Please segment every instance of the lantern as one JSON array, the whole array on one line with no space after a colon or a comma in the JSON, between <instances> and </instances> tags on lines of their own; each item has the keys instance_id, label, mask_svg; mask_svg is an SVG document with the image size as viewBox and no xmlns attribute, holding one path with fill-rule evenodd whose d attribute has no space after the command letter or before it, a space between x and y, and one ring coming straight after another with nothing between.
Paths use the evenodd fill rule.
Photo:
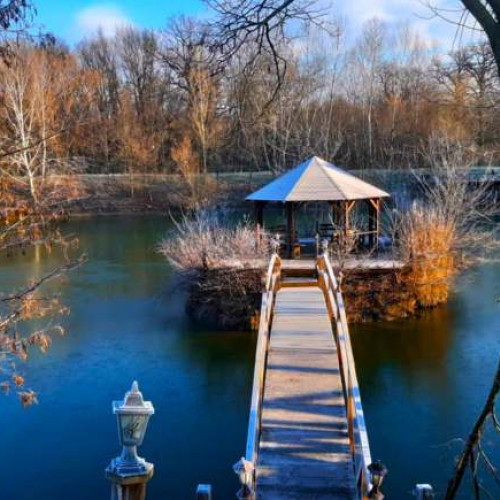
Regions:
<instances>
[{"instance_id":1,"label":"lantern","mask_svg":"<svg viewBox=\"0 0 500 500\"><path fill-rule=\"evenodd\" d=\"M387 474L388 470L384 464L380 461L376 461L371 463L368 467L370 474L373 487L369 494L369 498L379 499L383 499L384 497L380 490L382 484L384 479Z\"/></svg>"},{"instance_id":2,"label":"lantern","mask_svg":"<svg viewBox=\"0 0 500 500\"><path fill-rule=\"evenodd\" d=\"M113 467L118 474L123 475L137 475L145 473L148 469L148 465L143 458L138 457L136 448L142 444L146 431L149 419L154 412L154 408L150 401L144 401L142 394L139 390L138 384L135 380L132 385L131 390L126 393L123 401L113 401L113 412L117 418L119 441L123 448L120 456L113 461Z\"/></svg>"}]
</instances>

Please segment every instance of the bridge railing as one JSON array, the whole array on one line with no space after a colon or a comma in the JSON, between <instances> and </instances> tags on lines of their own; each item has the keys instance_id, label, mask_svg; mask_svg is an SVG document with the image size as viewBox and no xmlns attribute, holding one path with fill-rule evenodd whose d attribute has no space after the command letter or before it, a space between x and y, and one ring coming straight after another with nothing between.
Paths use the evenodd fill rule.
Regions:
<instances>
[{"instance_id":1,"label":"bridge railing","mask_svg":"<svg viewBox=\"0 0 500 500\"><path fill-rule=\"evenodd\" d=\"M371 463L371 457L367 432L365 423L351 342L342 294L330 261L326 251L318 257L317 266L319 285L323 289L329 315L334 327L335 336L339 357L340 368L348 422L348 435L353 458L357 497L359 499L366 499L372 487L371 476L368 468Z\"/></svg>"},{"instance_id":2,"label":"bridge railing","mask_svg":"<svg viewBox=\"0 0 500 500\"><path fill-rule=\"evenodd\" d=\"M281 276L281 259L275 251L270 260L265 278L262 298L255 363L247 440L246 451L244 459L246 463L235 464L235 471L241 474L241 467L246 467L248 477L246 486L251 492L255 491L255 468L257 457L257 453L261 430L261 415L264 386L266 363L274 306L277 292L280 286Z\"/></svg>"}]
</instances>

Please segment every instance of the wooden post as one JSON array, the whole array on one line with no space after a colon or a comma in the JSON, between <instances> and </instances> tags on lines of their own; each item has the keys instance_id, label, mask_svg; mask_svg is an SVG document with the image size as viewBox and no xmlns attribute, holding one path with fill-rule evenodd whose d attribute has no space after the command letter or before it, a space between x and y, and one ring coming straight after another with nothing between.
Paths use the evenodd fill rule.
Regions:
<instances>
[{"instance_id":1,"label":"wooden post","mask_svg":"<svg viewBox=\"0 0 500 500\"><path fill-rule=\"evenodd\" d=\"M333 229L332 242L334 245L339 244L342 237L339 231L343 231L344 225L344 217L343 202L331 202L332 214Z\"/></svg>"},{"instance_id":2,"label":"wooden post","mask_svg":"<svg viewBox=\"0 0 500 500\"><path fill-rule=\"evenodd\" d=\"M261 246L262 240L263 216L263 209L266 202L260 201L255 201L255 223L256 239L258 248L262 247Z\"/></svg>"},{"instance_id":3,"label":"wooden post","mask_svg":"<svg viewBox=\"0 0 500 500\"><path fill-rule=\"evenodd\" d=\"M414 493L417 499L418 500L430 500L434 499L434 492L432 486L428 484L417 484Z\"/></svg>"},{"instance_id":4,"label":"wooden post","mask_svg":"<svg viewBox=\"0 0 500 500\"><path fill-rule=\"evenodd\" d=\"M379 227L379 218L380 204L380 200L376 199L369 199L368 202L368 206L369 216L368 220L369 224L369 249L376 249L378 245Z\"/></svg>"},{"instance_id":5,"label":"wooden post","mask_svg":"<svg viewBox=\"0 0 500 500\"><path fill-rule=\"evenodd\" d=\"M207 484L199 484L196 491L196 500L212 500L212 486Z\"/></svg>"},{"instance_id":6,"label":"wooden post","mask_svg":"<svg viewBox=\"0 0 500 500\"><path fill-rule=\"evenodd\" d=\"M351 201L345 201L344 204L344 243L346 250L348 247L350 228L350 213L354 206L356 202L353 200Z\"/></svg>"},{"instance_id":7,"label":"wooden post","mask_svg":"<svg viewBox=\"0 0 500 500\"><path fill-rule=\"evenodd\" d=\"M295 231L295 204L292 202L285 202L286 209L287 221L287 236L288 240L287 242L288 246L287 250L288 250L288 258L294 258Z\"/></svg>"},{"instance_id":8,"label":"wooden post","mask_svg":"<svg viewBox=\"0 0 500 500\"><path fill-rule=\"evenodd\" d=\"M255 223L262 228L263 226L263 210L265 203L266 202L260 201L256 201L255 204Z\"/></svg>"},{"instance_id":9,"label":"wooden post","mask_svg":"<svg viewBox=\"0 0 500 500\"><path fill-rule=\"evenodd\" d=\"M345 204L345 225L346 233L350 228L350 213L354 207L356 202L355 200L351 200L351 201L344 202Z\"/></svg>"},{"instance_id":10,"label":"wooden post","mask_svg":"<svg viewBox=\"0 0 500 500\"><path fill-rule=\"evenodd\" d=\"M345 241L347 241L347 237L349 225L349 219L348 202L346 201L344 202L343 203L343 216L344 228L343 226L344 237Z\"/></svg>"},{"instance_id":11,"label":"wooden post","mask_svg":"<svg viewBox=\"0 0 500 500\"><path fill-rule=\"evenodd\" d=\"M146 464L149 466L147 470L144 474L133 476L122 475L108 468L106 471L106 477L111 483L111 500L121 500L125 499L132 500L145 500L147 484L152 477L154 472L153 464Z\"/></svg>"},{"instance_id":12,"label":"wooden post","mask_svg":"<svg viewBox=\"0 0 500 500\"><path fill-rule=\"evenodd\" d=\"M332 209L332 218L334 225L338 228L342 227L343 229L344 223L344 213L343 208L340 204L344 202L333 202L331 203Z\"/></svg>"}]
</instances>

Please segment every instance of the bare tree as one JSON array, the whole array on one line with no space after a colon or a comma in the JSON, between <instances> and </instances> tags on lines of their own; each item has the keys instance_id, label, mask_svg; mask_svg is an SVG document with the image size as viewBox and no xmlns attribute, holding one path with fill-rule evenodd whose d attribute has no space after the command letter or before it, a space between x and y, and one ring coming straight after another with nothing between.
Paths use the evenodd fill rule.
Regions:
<instances>
[{"instance_id":1,"label":"bare tree","mask_svg":"<svg viewBox=\"0 0 500 500\"><path fill-rule=\"evenodd\" d=\"M56 318L68 312L57 296L44 294L43 286L56 279L83 262L84 257L71 257L71 251L76 247L76 240L62 238L57 229L61 209L52 205L53 199L41 206L42 185L48 169L48 141L57 138L65 127L67 116L75 117L73 103L87 87L84 80L74 79L74 59L66 57L67 52L43 39L37 50L20 41L26 28L22 25L32 6L29 0L0 1L0 36L6 38L14 30L16 35L16 43L2 39L0 76L2 87L2 108L3 118L2 149L0 169L0 252L4 255L16 248L24 248L31 245L44 245L48 250L55 244L59 245L66 259L65 263L39 278L28 283L18 291L0 294L0 389L5 393L15 390L24 406L38 402L35 391L25 388L25 379L15 360L26 360L30 351L37 346L43 353L47 351L53 333L64 334L64 329ZM31 197L27 196L22 184L27 179ZM36 320L37 326L35 330L30 320ZM84 107L80 106L78 111L83 114Z\"/></svg>"},{"instance_id":2,"label":"bare tree","mask_svg":"<svg viewBox=\"0 0 500 500\"><path fill-rule=\"evenodd\" d=\"M167 27L162 33L162 44L159 52L159 56L163 64L171 73L171 82L190 96L191 90L190 86L191 82L190 75L194 69L202 65L208 72L208 76L213 77L220 73L221 69L216 63L213 52L209 50L210 41L212 36L212 29L207 23L188 17L172 18Z\"/></svg>"},{"instance_id":3,"label":"bare tree","mask_svg":"<svg viewBox=\"0 0 500 500\"><path fill-rule=\"evenodd\" d=\"M107 173L110 173L110 161L112 156L116 156L116 127L120 106L120 86L117 56L110 40L104 36L103 32L99 30L95 38L84 40L78 47L78 54L84 70L94 72L98 80L96 91L97 126L101 132L95 139L98 144L96 152L92 146L91 151L94 157L99 156L102 150Z\"/></svg>"},{"instance_id":4,"label":"bare tree","mask_svg":"<svg viewBox=\"0 0 500 500\"><path fill-rule=\"evenodd\" d=\"M157 37L154 32L146 30L141 31L131 27L121 29L117 34L116 40L121 68L124 79L125 86L130 88L137 115L141 121L145 121L146 116L150 117L152 109L156 104L156 100L159 77L159 65L157 64L156 55L158 50L157 41Z\"/></svg>"},{"instance_id":5,"label":"bare tree","mask_svg":"<svg viewBox=\"0 0 500 500\"><path fill-rule=\"evenodd\" d=\"M223 64L230 60L244 48L249 48L253 51L246 64L251 66L260 56L269 56L277 83L273 98L277 93L286 75L287 62L279 48L283 46L282 41L288 38L286 30L288 24L292 21L311 23L319 23L325 12L315 8L315 0L246 0L242 2L237 0L205 0L208 6L216 12L217 17L213 25L211 50L219 54L219 59Z\"/></svg>"},{"instance_id":6,"label":"bare tree","mask_svg":"<svg viewBox=\"0 0 500 500\"><path fill-rule=\"evenodd\" d=\"M364 28L361 41L355 52L355 58L357 65L362 75L362 87L364 91L364 104L366 108L368 146L369 161L372 162L374 145L373 128L373 111L376 95L377 75L381 65L385 42L385 25L376 18L367 22Z\"/></svg>"},{"instance_id":7,"label":"bare tree","mask_svg":"<svg viewBox=\"0 0 500 500\"><path fill-rule=\"evenodd\" d=\"M485 488L478 475L478 468L480 464L485 466L486 471L491 474L498 485L500 485L500 476L496 468L491 461L485 450L481 440L486 431L486 427L490 422L495 432L500 433L500 421L495 407L500 391L500 360L492 383L492 385L482 410L474 425L472 430L466 441L464 448L456 463L454 476L450 479L445 495L445 500L452 500L456 497L466 472L470 470L473 484L474 498L478 500L482 491L490 498L494 498Z\"/></svg>"},{"instance_id":8,"label":"bare tree","mask_svg":"<svg viewBox=\"0 0 500 500\"><path fill-rule=\"evenodd\" d=\"M216 145L221 133L221 123L219 119L217 111L218 91L218 84L214 77L210 77L209 71L200 65L192 69L188 77L190 82L188 87L191 89L189 107L190 111L189 114L194 132L200 146L203 171L206 174L208 170L208 158L209 150Z\"/></svg>"},{"instance_id":9,"label":"bare tree","mask_svg":"<svg viewBox=\"0 0 500 500\"><path fill-rule=\"evenodd\" d=\"M491 46L497 65L497 70L500 77L500 2L497 0L461 0L462 3L468 11L469 11L485 32Z\"/></svg>"},{"instance_id":10,"label":"bare tree","mask_svg":"<svg viewBox=\"0 0 500 500\"><path fill-rule=\"evenodd\" d=\"M191 192L191 199L189 205L195 206L197 201L196 191L197 177L199 173L199 160L196 154L193 150L190 137L186 133L180 143L171 150L171 155L177 166L178 171L188 186Z\"/></svg>"}]
</instances>

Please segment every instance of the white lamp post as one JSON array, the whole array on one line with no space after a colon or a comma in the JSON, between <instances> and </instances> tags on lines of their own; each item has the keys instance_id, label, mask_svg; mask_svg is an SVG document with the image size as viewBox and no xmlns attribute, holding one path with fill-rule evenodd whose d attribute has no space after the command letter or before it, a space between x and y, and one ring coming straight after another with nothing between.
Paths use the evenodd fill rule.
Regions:
<instances>
[{"instance_id":1,"label":"white lamp post","mask_svg":"<svg viewBox=\"0 0 500 500\"><path fill-rule=\"evenodd\" d=\"M371 477L371 481L373 486L371 490L368 495L368 498L378 500L383 500L384 496L380 490L385 477L388 471L387 467L380 461L376 461L371 463L368 467Z\"/></svg>"},{"instance_id":2,"label":"white lamp post","mask_svg":"<svg viewBox=\"0 0 500 500\"><path fill-rule=\"evenodd\" d=\"M126 394L123 401L113 401L113 411L117 419L119 441L123 448L120 456L112 460L106 471L106 476L112 481L112 498L130 498L130 500L145 500L146 484L152 476L154 471L154 465L137 456L137 447L142 444L146 431L149 419L154 412L153 404L149 401L144 401L142 394L139 390L138 383L134 381L130 390Z\"/></svg>"},{"instance_id":3,"label":"white lamp post","mask_svg":"<svg viewBox=\"0 0 500 500\"><path fill-rule=\"evenodd\" d=\"M255 496L252 488L253 484L254 467L253 463L249 461L242 457L238 462L233 465L233 470L238 477L240 482L241 487L235 496L240 500L254 500Z\"/></svg>"},{"instance_id":4,"label":"white lamp post","mask_svg":"<svg viewBox=\"0 0 500 500\"><path fill-rule=\"evenodd\" d=\"M416 495L417 500L432 500L435 498L433 489L431 485L427 484L417 484L415 489L414 492L415 497Z\"/></svg>"}]
</instances>

